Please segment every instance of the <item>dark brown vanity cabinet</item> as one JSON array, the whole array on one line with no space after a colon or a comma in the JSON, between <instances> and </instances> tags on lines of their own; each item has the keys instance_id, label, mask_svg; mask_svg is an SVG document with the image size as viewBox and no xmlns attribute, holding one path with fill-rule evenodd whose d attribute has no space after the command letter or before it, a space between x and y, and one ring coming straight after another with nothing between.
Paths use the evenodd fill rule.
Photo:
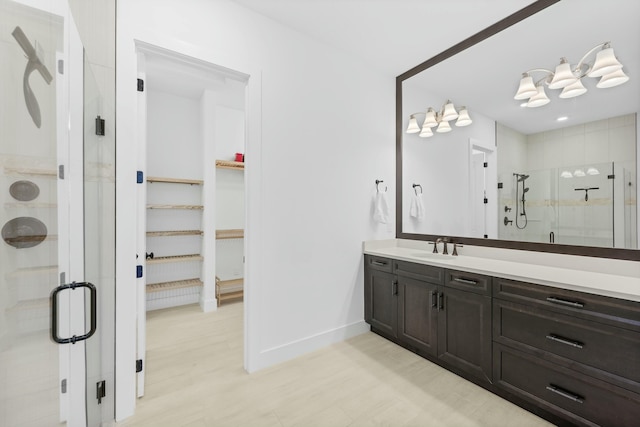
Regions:
<instances>
[{"instance_id":1,"label":"dark brown vanity cabinet","mask_svg":"<svg viewBox=\"0 0 640 427\"><path fill-rule=\"evenodd\" d=\"M494 353L494 384L578 425L639 426L640 419L640 303L504 279L494 278L493 323Z\"/></svg>"},{"instance_id":2,"label":"dark brown vanity cabinet","mask_svg":"<svg viewBox=\"0 0 640 427\"><path fill-rule=\"evenodd\" d=\"M365 319L371 326L373 331L382 335L423 356L439 360L453 368L488 382L491 378L491 278L477 274L458 272L421 264L387 259L366 255L365 260Z\"/></svg>"}]
</instances>

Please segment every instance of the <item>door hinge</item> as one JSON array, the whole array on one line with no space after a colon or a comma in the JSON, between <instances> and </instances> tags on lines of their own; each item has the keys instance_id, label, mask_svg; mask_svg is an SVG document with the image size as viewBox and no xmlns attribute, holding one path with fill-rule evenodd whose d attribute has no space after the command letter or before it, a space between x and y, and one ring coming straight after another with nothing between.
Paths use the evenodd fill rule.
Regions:
<instances>
[{"instance_id":1,"label":"door hinge","mask_svg":"<svg viewBox=\"0 0 640 427\"><path fill-rule=\"evenodd\" d=\"M106 397L106 384L105 380L103 380L96 383L96 397L98 401L98 404L102 404L101 403L102 398Z\"/></svg>"},{"instance_id":2,"label":"door hinge","mask_svg":"<svg viewBox=\"0 0 640 427\"><path fill-rule=\"evenodd\" d=\"M484 204L488 204L488 199L485 197L483 200Z\"/></svg>"},{"instance_id":3,"label":"door hinge","mask_svg":"<svg viewBox=\"0 0 640 427\"><path fill-rule=\"evenodd\" d=\"M64 165L59 165L58 170L58 175L59 179L64 179L65 177L65 170Z\"/></svg>"},{"instance_id":4,"label":"door hinge","mask_svg":"<svg viewBox=\"0 0 640 427\"><path fill-rule=\"evenodd\" d=\"M105 120L100 117L102 116L98 115L95 120L95 124L96 128L95 130L95 134L99 136L104 136L105 134Z\"/></svg>"},{"instance_id":5,"label":"door hinge","mask_svg":"<svg viewBox=\"0 0 640 427\"><path fill-rule=\"evenodd\" d=\"M138 359L137 361L136 359L136 373L142 372L143 368L143 361L142 359Z\"/></svg>"},{"instance_id":6,"label":"door hinge","mask_svg":"<svg viewBox=\"0 0 640 427\"><path fill-rule=\"evenodd\" d=\"M141 265L137 265L136 268L136 278L142 278L143 276L143 266Z\"/></svg>"},{"instance_id":7,"label":"door hinge","mask_svg":"<svg viewBox=\"0 0 640 427\"><path fill-rule=\"evenodd\" d=\"M502 182L498 182L497 187L498 189L502 189L503 188L503 184Z\"/></svg>"},{"instance_id":8,"label":"door hinge","mask_svg":"<svg viewBox=\"0 0 640 427\"><path fill-rule=\"evenodd\" d=\"M144 182L144 176L143 171L137 171L136 182L136 183L140 184Z\"/></svg>"},{"instance_id":9,"label":"door hinge","mask_svg":"<svg viewBox=\"0 0 640 427\"><path fill-rule=\"evenodd\" d=\"M58 73L60 74L64 74L64 61L60 59L59 61L58 59Z\"/></svg>"},{"instance_id":10,"label":"door hinge","mask_svg":"<svg viewBox=\"0 0 640 427\"><path fill-rule=\"evenodd\" d=\"M483 165L484 168L487 168L488 166L488 162L484 162Z\"/></svg>"},{"instance_id":11,"label":"door hinge","mask_svg":"<svg viewBox=\"0 0 640 427\"><path fill-rule=\"evenodd\" d=\"M61 393L63 394L67 393L67 380L66 378L61 380Z\"/></svg>"},{"instance_id":12,"label":"door hinge","mask_svg":"<svg viewBox=\"0 0 640 427\"><path fill-rule=\"evenodd\" d=\"M144 91L144 80L138 78L137 81L137 91L142 92Z\"/></svg>"},{"instance_id":13,"label":"door hinge","mask_svg":"<svg viewBox=\"0 0 640 427\"><path fill-rule=\"evenodd\" d=\"M612 175L608 175L607 178L608 179L615 179L615 174L610 174Z\"/></svg>"},{"instance_id":14,"label":"door hinge","mask_svg":"<svg viewBox=\"0 0 640 427\"><path fill-rule=\"evenodd\" d=\"M62 285L64 285L66 282L66 272L61 272L60 275L60 280L59 284Z\"/></svg>"}]
</instances>

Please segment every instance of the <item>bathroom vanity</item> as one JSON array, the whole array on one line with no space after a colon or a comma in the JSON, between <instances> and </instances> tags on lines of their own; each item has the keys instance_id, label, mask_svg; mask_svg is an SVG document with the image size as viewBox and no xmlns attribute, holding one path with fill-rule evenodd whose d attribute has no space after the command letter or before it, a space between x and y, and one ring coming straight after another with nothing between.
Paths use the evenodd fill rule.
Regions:
<instances>
[{"instance_id":1,"label":"bathroom vanity","mask_svg":"<svg viewBox=\"0 0 640 427\"><path fill-rule=\"evenodd\" d=\"M364 244L365 261L365 321L369 323L372 331L477 384L557 424L594 426L637 426L640 419L640 279L633 264L615 274L590 268L580 269L544 265L545 254L533 254L531 263L485 257L481 249L468 247L458 257L432 253L427 243L397 240Z\"/></svg>"}]
</instances>

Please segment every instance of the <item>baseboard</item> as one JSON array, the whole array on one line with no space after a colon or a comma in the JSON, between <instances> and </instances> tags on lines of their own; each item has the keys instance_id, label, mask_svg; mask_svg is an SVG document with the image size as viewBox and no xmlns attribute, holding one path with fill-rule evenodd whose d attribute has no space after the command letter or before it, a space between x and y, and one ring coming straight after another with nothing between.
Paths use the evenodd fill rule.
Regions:
<instances>
[{"instance_id":1,"label":"baseboard","mask_svg":"<svg viewBox=\"0 0 640 427\"><path fill-rule=\"evenodd\" d=\"M146 311L150 311L160 309L183 305L194 304L199 302L199 294L188 294L186 295L181 295L164 298L154 299L152 300L148 299L146 305Z\"/></svg>"},{"instance_id":2,"label":"baseboard","mask_svg":"<svg viewBox=\"0 0 640 427\"><path fill-rule=\"evenodd\" d=\"M254 372L285 361L293 359L307 353L318 350L369 331L369 325L363 321L359 321L350 324L314 335L261 351L255 361L250 372Z\"/></svg>"},{"instance_id":3,"label":"baseboard","mask_svg":"<svg viewBox=\"0 0 640 427\"><path fill-rule=\"evenodd\" d=\"M199 303L200 306L203 312L211 312L217 310L217 300L214 298L206 299L200 298Z\"/></svg>"}]
</instances>

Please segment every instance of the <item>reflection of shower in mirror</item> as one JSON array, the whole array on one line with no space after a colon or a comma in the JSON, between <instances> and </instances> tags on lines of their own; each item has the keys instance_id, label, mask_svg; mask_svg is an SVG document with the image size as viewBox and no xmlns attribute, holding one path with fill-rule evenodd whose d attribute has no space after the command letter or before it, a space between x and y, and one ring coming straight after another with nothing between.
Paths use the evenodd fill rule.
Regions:
<instances>
[{"instance_id":1,"label":"reflection of shower in mirror","mask_svg":"<svg viewBox=\"0 0 640 427\"><path fill-rule=\"evenodd\" d=\"M529 191L529 187L525 187L525 182L530 176L526 174L513 173L513 175L516 179L516 209L515 224L518 229L523 229L528 225L528 220L525 207L526 201L525 194ZM522 193L521 198L519 201L519 183L523 184L522 185ZM524 216L524 224L521 224L522 221L518 221L520 216Z\"/></svg>"},{"instance_id":2,"label":"reflection of shower in mirror","mask_svg":"<svg viewBox=\"0 0 640 427\"><path fill-rule=\"evenodd\" d=\"M41 128L41 115L39 105L29 83L29 77L33 71L38 70L41 75L47 84L51 84L52 77L43 62L42 53L35 50L38 46L36 41L36 47L33 46L19 26L16 26L12 33L13 36L26 54L28 60L23 77L23 89L26 105L29 113L33 121L37 128Z\"/></svg>"}]
</instances>

